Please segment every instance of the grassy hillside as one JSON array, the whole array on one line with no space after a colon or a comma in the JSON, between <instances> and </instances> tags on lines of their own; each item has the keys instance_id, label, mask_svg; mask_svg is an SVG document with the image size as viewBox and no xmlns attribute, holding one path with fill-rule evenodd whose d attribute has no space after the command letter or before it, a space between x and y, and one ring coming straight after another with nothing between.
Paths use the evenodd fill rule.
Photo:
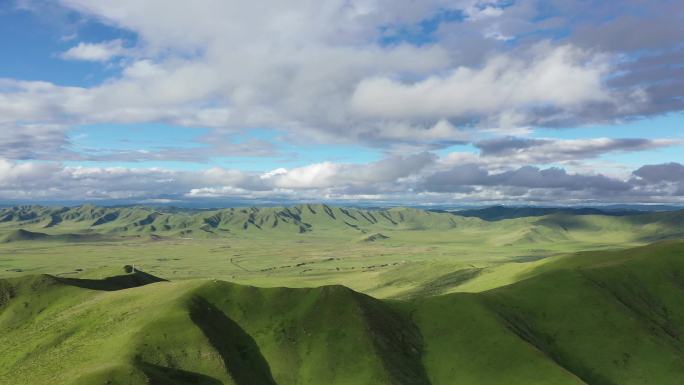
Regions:
<instances>
[{"instance_id":1,"label":"grassy hillside","mask_svg":"<svg viewBox=\"0 0 684 385\"><path fill-rule=\"evenodd\" d=\"M22 229L18 229L10 232L3 238L2 242L9 243L9 242L32 241L41 240L46 239L50 237L49 235L44 233L34 232Z\"/></svg>"},{"instance_id":2,"label":"grassy hillside","mask_svg":"<svg viewBox=\"0 0 684 385\"><path fill-rule=\"evenodd\" d=\"M313 287L331 284L340 284L379 298L407 298L456 292L477 292L516 282L516 276L571 252L633 247L668 239L684 239L684 211L617 216L553 214L492 221L407 208L367 210L318 205L285 207L208 210L159 209L145 207L109 208L86 206L68 208L28 206L0 210L0 278L43 273L67 277L82 271L130 264L175 281L199 278L214 278L263 287Z\"/></svg>"},{"instance_id":3,"label":"grassy hillside","mask_svg":"<svg viewBox=\"0 0 684 385\"><path fill-rule=\"evenodd\" d=\"M294 289L244 286L216 280L163 281L134 269L106 269L65 277L39 275L0 280L0 383L25 384L372 384L606 384L680 384L684 374L684 345L681 340L684 320L684 242L667 242L628 250L586 252L552 259L517 274L515 283L480 292L417 297L400 301L382 301L340 286Z\"/></svg>"},{"instance_id":4,"label":"grassy hillside","mask_svg":"<svg viewBox=\"0 0 684 385\"><path fill-rule=\"evenodd\" d=\"M235 208L212 210L157 209L146 207L130 207L110 208L87 205L69 208L63 207L22 206L0 209L0 231L22 230L48 234L74 234L79 233L121 235L157 234L163 236L190 237L205 237L228 236L235 234L308 234L341 237L353 237L368 233L381 233L385 231L438 231L461 230L495 231L512 227L523 227L537 230L541 227L549 227L555 230L578 231L594 228L609 229L616 226L638 232L637 226L647 225L653 227L642 231L646 235L655 236L655 229L684 223L684 211L648 213L602 211L595 209L515 208L494 207L485 209L452 213L427 211L409 208L397 208L372 210L329 206L322 204L308 204L289 207ZM494 222L483 221L478 216L482 217Z\"/></svg>"},{"instance_id":5,"label":"grassy hillside","mask_svg":"<svg viewBox=\"0 0 684 385\"><path fill-rule=\"evenodd\" d=\"M394 229L431 230L448 229L473 222L464 218L444 213L436 213L408 208L379 210L365 210L350 208L332 207L320 204L308 204L290 207L234 208L215 210L164 210L142 207L106 208L87 205L73 208L58 207L22 206L0 210L0 228L24 227L30 229L42 229L46 232L87 232L123 234L152 233L181 236L200 236L219 235L232 232L248 232L259 231L297 233L334 231L360 234L372 229L390 228Z\"/></svg>"}]
</instances>

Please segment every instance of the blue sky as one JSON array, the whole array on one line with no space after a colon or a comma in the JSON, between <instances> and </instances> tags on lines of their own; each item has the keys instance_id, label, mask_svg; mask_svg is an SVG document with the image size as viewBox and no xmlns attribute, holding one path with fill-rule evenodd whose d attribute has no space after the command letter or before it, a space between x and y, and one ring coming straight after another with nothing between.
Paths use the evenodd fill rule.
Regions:
<instances>
[{"instance_id":1,"label":"blue sky","mask_svg":"<svg viewBox=\"0 0 684 385\"><path fill-rule=\"evenodd\" d=\"M684 43L684 7L680 2L623 0L614 2L567 0L410 1L368 0L247 4L243 2L202 0L190 7L182 1L10 0L0 3L0 185L0 198L9 201L147 201L162 198L178 204L216 199L260 202L305 201L393 202L397 204L514 204L681 203L684 199Z\"/></svg>"},{"instance_id":2,"label":"blue sky","mask_svg":"<svg viewBox=\"0 0 684 385\"><path fill-rule=\"evenodd\" d=\"M34 5L41 8L26 8L14 1L4 1L0 6L0 46L5 54L0 62L0 73L2 77L26 80L46 80L60 85L87 86L95 85L120 72L120 67L84 61L62 60L59 54L73 46L75 41L98 42L116 39L123 39L135 45L136 35L128 31L110 27L102 23L84 18L77 13L62 7L45 5Z\"/></svg>"},{"instance_id":3,"label":"blue sky","mask_svg":"<svg viewBox=\"0 0 684 385\"><path fill-rule=\"evenodd\" d=\"M301 167L309 164L328 161L350 163L366 163L376 161L382 158L382 152L372 148L350 145L293 143L283 139L283 133L276 130L260 129L251 129L231 136L233 143L243 143L252 139L265 140L273 145L273 153L256 156L243 155L237 156L210 156L205 160L194 162L180 162L173 159L151 162L91 161L92 162L74 161L66 163L75 166L84 164L131 167L139 166L148 167L162 167L185 170L196 170L211 167L238 168L242 170L255 171L269 170L281 167ZM119 151L152 151L165 148L180 149L188 149L199 152L211 147L202 138L210 134L212 130L205 128L189 128L160 123L147 123L145 124L109 124L89 125L74 127L69 133L71 145L76 151L83 153L102 152L109 153Z\"/></svg>"}]
</instances>

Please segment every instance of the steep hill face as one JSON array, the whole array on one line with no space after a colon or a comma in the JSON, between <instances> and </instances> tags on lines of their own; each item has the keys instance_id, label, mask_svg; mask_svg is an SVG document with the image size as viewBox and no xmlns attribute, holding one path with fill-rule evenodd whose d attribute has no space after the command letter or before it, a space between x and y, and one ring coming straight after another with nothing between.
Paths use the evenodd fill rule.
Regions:
<instances>
[{"instance_id":1,"label":"steep hill face","mask_svg":"<svg viewBox=\"0 0 684 385\"><path fill-rule=\"evenodd\" d=\"M209 280L165 282L131 269L113 276L64 278L42 275L0 281L0 383L25 384L314 384L533 384L680 384L684 374L684 269L684 243L671 242L622 251L579 253L541 266L514 284L481 293L419 297L405 301L381 301L340 286L299 289L275 288L265 289Z\"/></svg>"}]
</instances>

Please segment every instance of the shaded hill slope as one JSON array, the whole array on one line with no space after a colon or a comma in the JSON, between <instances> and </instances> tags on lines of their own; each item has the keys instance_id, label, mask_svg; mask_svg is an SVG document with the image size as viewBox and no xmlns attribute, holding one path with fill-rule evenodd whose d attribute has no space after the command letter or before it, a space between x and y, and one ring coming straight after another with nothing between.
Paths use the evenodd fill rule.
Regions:
<instances>
[{"instance_id":1,"label":"shaded hill slope","mask_svg":"<svg viewBox=\"0 0 684 385\"><path fill-rule=\"evenodd\" d=\"M21 229L10 231L10 232L0 239L0 243L27 242L47 241L66 242L85 242L105 239L100 234L49 234Z\"/></svg>"},{"instance_id":2,"label":"shaded hill slope","mask_svg":"<svg viewBox=\"0 0 684 385\"><path fill-rule=\"evenodd\" d=\"M633 384L680 384L684 374L684 242L671 242L615 252L585 252L558 259L520 277L519 282L481 293L420 297L407 301L380 301L338 285L308 289L258 288L208 280L163 282L138 271L107 278L109 271L99 279L105 282L127 282L121 285L83 285L83 280L98 280L94 277L31 276L0 281L0 383L27 384L47 383L62 384L391 384L586 384L590 385Z\"/></svg>"},{"instance_id":3,"label":"shaded hill slope","mask_svg":"<svg viewBox=\"0 0 684 385\"><path fill-rule=\"evenodd\" d=\"M17 230L13 231L6 235L2 240L3 243L26 241L44 240L50 237L49 235L44 233L34 232L22 229Z\"/></svg>"}]
</instances>

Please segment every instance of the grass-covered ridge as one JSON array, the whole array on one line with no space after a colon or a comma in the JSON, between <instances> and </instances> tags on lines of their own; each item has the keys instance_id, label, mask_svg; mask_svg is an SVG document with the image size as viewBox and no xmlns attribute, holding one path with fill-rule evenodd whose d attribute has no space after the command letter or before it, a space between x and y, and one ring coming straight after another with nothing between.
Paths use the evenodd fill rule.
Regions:
<instances>
[{"instance_id":1,"label":"grass-covered ridge","mask_svg":"<svg viewBox=\"0 0 684 385\"><path fill-rule=\"evenodd\" d=\"M110 208L87 205L69 208L65 207L21 206L0 210L0 227L23 227L52 233L65 232L82 232L112 234L156 233L177 236L205 236L244 231L260 231L298 233L336 231L362 234L372 229L400 229L425 230L447 229L474 222L462 217L441 213L405 208L369 210L328 206L323 204L307 204L291 207L256 207L207 210L159 209L144 207L130 207Z\"/></svg>"},{"instance_id":2,"label":"grass-covered ridge","mask_svg":"<svg viewBox=\"0 0 684 385\"><path fill-rule=\"evenodd\" d=\"M516 283L477 293L458 293L401 300L380 300L340 286L293 289L244 286L213 279L162 281L131 268L91 271L65 279L49 275L32 275L0 280L0 383L25 384L53 383L58 384L422 384L680 384L684 374L684 346L681 341L684 322L684 242L667 242L628 250L587 252L560 257L525 272Z\"/></svg>"},{"instance_id":3,"label":"grass-covered ridge","mask_svg":"<svg viewBox=\"0 0 684 385\"><path fill-rule=\"evenodd\" d=\"M680 224L684 223L684 211L645 213L625 211L603 211L595 209L512 208L496 207L458 212L436 212L410 208L366 209L336 207L323 204L305 204L291 207L252 207L203 210L141 207L100 207L89 205L73 207L22 206L0 209L0 231L13 229L26 232L23 236L54 234L107 234L112 235L157 234L167 236L224 236L240 232L297 233L320 233L365 234L370 232L379 233L383 230L443 231L453 229L489 229L506 228L509 223L530 224L540 227L556 229L556 224L566 230L592 230L597 227L608 229L616 227L631 229L646 224L654 226ZM563 227L563 221L571 221L567 225Z\"/></svg>"}]
</instances>

